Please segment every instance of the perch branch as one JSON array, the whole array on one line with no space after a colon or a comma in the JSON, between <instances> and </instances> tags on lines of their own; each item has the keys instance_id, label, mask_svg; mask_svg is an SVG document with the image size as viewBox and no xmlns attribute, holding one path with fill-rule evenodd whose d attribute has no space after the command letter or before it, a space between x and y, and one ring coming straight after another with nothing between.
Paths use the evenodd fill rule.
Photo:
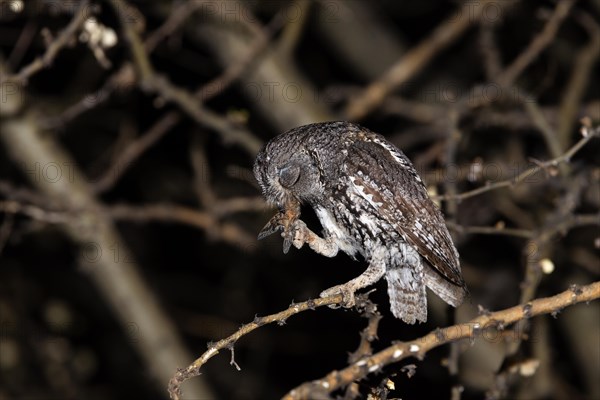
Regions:
<instances>
[{"instance_id":1,"label":"perch branch","mask_svg":"<svg viewBox=\"0 0 600 400\"><path fill-rule=\"evenodd\" d=\"M170 380L168 390L172 400L180 400L182 395L180 385L185 381L193 377L200 375L200 368L209 360L224 349L231 349L238 340L258 328L262 326L276 322L283 325L289 317L307 310L312 310L318 307L337 304L341 303L343 299L341 294L329 297L316 299L294 304L291 304L289 308L281 312L263 317L255 317L253 322L243 325L240 329L230 336L215 343L208 343L208 350L185 369L179 369L173 378Z\"/></svg>"},{"instance_id":2,"label":"perch branch","mask_svg":"<svg viewBox=\"0 0 600 400\"><path fill-rule=\"evenodd\" d=\"M367 298L370 292L359 294L362 311L362 316L368 319L368 324L360 333L361 340L357 350L349 355L348 362L351 363L358 361L362 358L370 356L374 353L371 344L377 338L379 323L382 317L377 309L377 305Z\"/></svg>"},{"instance_id":3,"label":"perch branch","mask_svg":"<svg viewBox=\"0 0 600 400\"><path fill-rule=\"evenodd\" d=\"M468 322L436 330L420 338L411 341L397 343L365 359L359 361L339 371L333 371L321 379L302 384L285 395L283 400L292 400L314 398L320 398L338 389L364 378L369 374L381 370L384 366L398 362L409 357L423 358L428 351L444 344L468 338L475 338L483 334L486 329L496 329L502 324L504 326L539 315L556 312L574 304L591 301L600 298L600 281L581 287L573 285L568 290L551 297L537 299L530 302L507 309L482 315Z\"/></svg>"}]
</instances>

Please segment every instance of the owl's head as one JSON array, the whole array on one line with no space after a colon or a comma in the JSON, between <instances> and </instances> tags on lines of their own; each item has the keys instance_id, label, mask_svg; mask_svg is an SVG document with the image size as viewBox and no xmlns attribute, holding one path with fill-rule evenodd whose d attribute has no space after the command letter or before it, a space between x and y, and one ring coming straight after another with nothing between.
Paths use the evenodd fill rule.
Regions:
<instances>
[{"instance_id":1,"label":"owl's head","mask_svg":"<svg viewBox=\"0 0 600 400\"><path fill-rule=\"evenodd\" d=\"M316 159L312 157L307 148L284 134L277 137L270 142L259 152L254 165L254 174L267 200L281 209L287 209L289 205L301 203L312 203L322 195L323 191L320 170L316 163Z\"/></svg>"}]
</instances>

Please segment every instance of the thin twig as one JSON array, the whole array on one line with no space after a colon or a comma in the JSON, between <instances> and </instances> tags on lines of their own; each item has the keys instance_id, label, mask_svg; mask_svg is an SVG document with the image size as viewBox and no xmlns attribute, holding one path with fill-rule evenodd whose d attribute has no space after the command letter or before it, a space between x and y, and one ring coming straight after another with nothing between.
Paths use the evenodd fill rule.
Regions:
<instances>
[{"instance_id":1,"label":"thin twig","mask_svg":"<svg viewBox=\"0 0 600 400\"><path fill-rule=\"evenodd\" d=\"M479 48L483 58L483 64L485 71L487 80L492 81L501 74L502 68L501 54L496 44L494 30L496 24L485 21L480 24L479 44Z\"/></svg>"},{"instance_id":2,"label":"thin twig","mask_svg":"<svg viewBox=\"0 0 600 400\"><path fill-rule=\"evenodd\" d=\"M168 36L172 34L174 31L182 26L186 19L190 18L199 9L206 6L206 3L199 1L185 1L171 12L169 16L164 23L150 34L144 43L145 47L148 52L152 52L158 45L162 41Z\"/></svg>"},{"instance_id":3,"label":"thin twig","mask_svg":"<svg viewBox=\"0 0 600 400\"><path fill-rule=\"evenodd\" d=\"M561 24L568 15L571 8L576 0L560 0L557 4L555 9L550 18L542 30L532 41L529 45L503 72L497 80L503 86L511 86L516 79L533 60L554 40Z\"/></svg>"},{"instance_id":4,"label":"thin twig","mask_svg":"<svg viewBox=\"0 0 600 400\"><path fill-rule=\"evenodd\" d=\"M486 7L492 0L478 1L474 8L472 3L467 2L461 9L443 22L432 32L430 36L408 52L380 78L370 84L362 93L351 99L343 113L347 120L359 120L363 118L381 104L386 97L420 71L442 50L452 43L471 26L478 21ZM501 6L504 10L508 5L503 3ZM496 6L500 5L496 2Z\"/></svg>"},{"instance_id":5,"label":"thin twig","mask_svg":"<svg viewBox=\"0 0 600 400\"><path fill-rule=\"evenodd\" d=\"M362 312L362 316L368 319L368 324L360 333L361 340L357 350L349 355L348 360L349 363L353 363L361 359L372 355L373 351L371 344L377 337L379 323L382 317L377 309L377 305L368 298L369 292L359 294L357 298L357 306Z\"/></svg>"},{"instance_id":6,"label":"thin twig","mask_svg":"<svg viewBox=\"0 0 600 400\"><path fill-rule=\"evenodd\" d=\"M139 84L142 89L159 95L166 100L174 102L200 125L206 126L219 133L226 143L237 143L252 155L256 154L262 146L262 141L242 127L238 127L216 113L200 105L196 98L186 90L176 86L165 77L155 73L143 44L138 34L127 20L125 13L121 12L126 7L126 2L119 0L110 0L111 4L119 16L122 28L131 50L132 58L139 75Z\"/></svg>"},{"instance_id":7,"label":"thin twig","mask_svg":"<svg viewBox=\"0 0 600 400\"><path fill-rule=\"evenodd\" d=\"M220 217L240 212L263 212L271 208L262 196L256 196L252 197L243 197L220 199L218 203L214 205L211 211L214 215Z\"/></svg>"},{"instance_id":8,"label":"thin twig","mask_svg":"<svg viewBox=\"0 0 600 400\"><path fill-rule=\"evenodd\" d=\"M6 62L7 66L14 69L19 65L25 53L29 48L34 38L37 28L38 23L30 19L24 27L19 36Z\"/></svg>"},{"instance_id":9,"label":"thin twig","mask_svg":"<svg viewBox=\"0 0 600 400\"><path fill-rule=\"evenodd\" d=\"M309 0L294 0L291 5L295 8L299 15L299 17L294 20L288 22L281 34L277 44L277 51L289 58L293 58L293 53L299 42L304 32L311 15L311 7L314 3Z\"/></svg>"},{"instance_id":10,"label":"thin twig","mask_svg":"<svg viewBox=\"0 0 600 400\"><path fill-rule=\"evenodd\" d=\"M114 186L114 185L134 162L148 149L156 143L179 122L181 118L179 114L174 111L170 111L162 117L155 123L143 134L132 142L121 152L117 156L115 160L108 168L101 177L91 185L95 193L101 193Z\"/></svg>"},{"instance_id":11,"label":"thin twig","mask_svg":"<svg viewBox=\"0 0 600 400\"><path fill-rule=\"evenodd\" d=\"M7 214L0 225L0 255L1 255L9 239L14 226L14 214ZM2 203L0 202L0 208Z\"/></svg>"},{"instance_id":12,"label":"thin twig","mask_svg":"<svg viewBox=\"0 0 600 400\"><path fill-rule=\"evenodd\" d=\"M316 299L290 305L289 309L263 317L255 317L253 322L243 325L240 329L230 336L215 343L209 343L207 351L186 368L178 370L174 377L170 380L168 390L172 400L180 400L182 395L180 388L181 384L185 381L200 374L200 368L209 360L224 349L230 349L239 339L262 326L276 322L282 325L290 317L301 312L314 309L318 307L342 303L343 298L342 294L328 297Z\"/></svg>"},{"instance_id":13,"label":"thin twig","mask_svg":"<svg viewBox=\"0 0 600 400\"><path fill-rule=\"evenodd\" d=\"M459 116L457 110L450 110L448 114L449 123L447 128L448 132L445 148L444 160L445 168L452 165L456 165L456 155L460 141L462 136L462 132L459 128ZM448 179L444 181L444 190L449 197L446 203L446 213L450 221L454 220L458 207L458 201L453 198L457 193L456 184L456 180L452 179Z\"/></svg>"},{"instance_id":14,"label":"thin twig","mask_svg":"<svg viewBox=\"0 0 600 400\"><path fill-rule=\"evenodd\" d=\"M53 224L69 224L84 219L89 215L98 212L115 220L124 221L132 221L141 223L156 222L168 222L191 226L210 233L211 238L224 241L245 251L251 252L257 248L255 237L246 232L236 224L227 222L221 222L211 214L188 207L174 204L132 205L121 204L112 206L99 206L95 209L48 210L42 207L11 200L0 201L0 212L10 215L15 214L25 215L35 220Z\"/></svg>"},{"instance_id":15,"label":"thin twig","mask_svg":"<svg viewBox=\"0 0 600 400\"><path fill-rule=\"evenodd\" d=\"M85 112L97 107L109 99L111 95L114 91L125 91L135 86L135 72L132 63L124 63L119 70L106 79L101 88L93 92L88 93L75 103L70 105L58 115L54 116L40 118L40 124L47 129L56 129L64 127L67 123L73 120Z\"/></svg>"},{"instance_id":16,"label":"thin twig","mask_svg":"<svg viewBox=\"0 0 600 400\"><path fill-rule=\"evenodd\" d=\"M29 78L36 73L52 64L59 52L72 41L77 32L86 20L96 11L96 7L91 7L89 0L82 0L74 14L73 18L70 22L50 43L44 54L23 68L17 73L13 75L4 76L0 78L0 86L9 80L20 84L26 84Z\"/></svg>"},{"instance_id":17,"label":"thin twig","mask_svg":"<svg viewBox=\"0 0 600 400\"><path fill-rule=\"evenodd\" d=\"M532 99L530 98L522 104L529 115L532 122L541 133L548 148L551 157L555 158L560 156L563 150L555 129L550 125L542 112L541 107ZM567 175L569 171L568 165L562 164L560 166L562 174Z\"/></svg>"},{"instance_id":18,"label":"thin twig","mask_svg":"<svg viewBox=\"0 0 600 400\"><path fill-rule=\"evenodd\" d=\"M518 237L523 238L531 238L534 234L534 232L530 230L513 228L498 227L484 226L464 226L451 222L447 222L446 224L448 228L461 234L475 234L498 235L502 235Z\"/></svg>"},{"instance_id":19,"label":"thin twig","mask_svg":"<svg viewBox=\"0 0 600 400\"><path fill-rule=\"evenodd\" d=\"M492 183L482 187L455 195L450 196L446 195L436 196L432 198L439 201L452 199L460 201L472 197L476 196L489 191L505 187L511 187L521 182L540 171L557 166L562 163L567 162L584 146L595 137L600 136L600 126L593 129L582 127L583 137L572 147L566 152L560 156L545 162L541 162L517 175L515 178L508 179Z\"/></svg>"},{"instance_id":20,"label":"thin twig","mask_svg":"<svg viewBox=\"0 0 600 400\"><path fill-rule=\"evenodd\" d=\"M193 188L200 205L201 205L211 213L213 208L218 202L218 198L211 185L211 178L212 172L205 151L205 142L202 137L194 136L190 147L189 154L190 162L194 171Z\"/></svg>"},{"instance_id":21,"label":"thin twig","mask_svg":"<svg viewBox=\"0 0 600 400\"><path fill-rule=\"evenodd\" d=\"M257 60L257 56L266 49L275 33L280 29L284 22L287 9L280 11L272 18L268 24L261 29L261 34L256 35L254 40L248 47L248 53L242 58L236 62L230 64L221 74L204 85L196 91L196 96L205 102L215 97L224 91L229 87ZM294 6L293 2L290 8Z\"/></svg>"},{"instance_id":22,"label":"thin twig","mask_svg":"<svg viewBox=\"0 0 600 400\"><path fill-rule=\"evenodd\" d=\"M16 201L9 200L7 201L0 201L0 212L8 215L23 214L35 220L55 224L68 222L73 219L63 212L52 211L33 205L24 204Z\"/></svg>"},{"instance_id":23,"label":"thin twig","mask_svg":"<svg viewBox=\"0 0 600 400\"><path fill-rule=\"evenodd\" d=\"M114 219L141 222L149 222L154 221L171 222L193 226L202 230L208 231L218 239L226 242L244 250L251 251L256 248L255 244L256 240L254 236L247 233L236 224L225 222L220 222L210 214L191 208L179 205L160 204L154 205L133 206L122 204L105 208L102 210Z\"/></svg>"},{"instance_id":24,"label":"thin twig","mask_svg":"<svg viewBox=\"0 0 600 400\"><path fill-rule=\"evenodd\" d=\"M11 183L0 179L0 194L9 200L13 200L25 203L31 203L39 206L44 205L48 208L49 199L38 192L24 187L16 187Z\"/></svg>"},{"instance_id":25,"label":"thin twig","mask_svg":"<svg viewBox=\"0 0 600 400\"><path fill-rule=\"evenodd\" d=\"M570 142L572 129L582 99L585 94L593 68L600 54L600 27L594 18L582 11L576 10L574 13L575 20L579 22L589 34L590 38L589 43L578 52L573 63L573 69L570 76L561 99L557 131L558 133L558 138L562 148L566 148Z\"/></svg>"}]
</instances>

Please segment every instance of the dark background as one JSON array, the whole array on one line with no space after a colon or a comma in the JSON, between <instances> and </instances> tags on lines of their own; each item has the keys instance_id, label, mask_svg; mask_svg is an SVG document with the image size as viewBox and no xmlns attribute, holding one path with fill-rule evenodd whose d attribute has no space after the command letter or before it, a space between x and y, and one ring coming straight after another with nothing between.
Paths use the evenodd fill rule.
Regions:
<instances>
[{"instance_id":1,"label":"dark background","mask_svg":"<svg viewBox=\"0 0 600 400\"><path fill-rule=\"evenodd\" d=\"M182 115L156 142L122 165L123 175L95 195L104 218L114 224L123 239L112 247L94 247L114 264L135 266L194 358L206 350L206 343L224 338L255 317L277 312L359 275L367 266L342 254L330 260L305 248L282 254L282 240L275 235L260 243L253 238L275 212L263 205L251 172L253 150L223 140L223 131L240 128L262 143L292 127L321 119L351 119L387 137L406 153L436 193L462 192L513 177L540 161L555 158L581 139L579 119L600 120L600 75L595 62L600 52L599 3L576 1L546 45L506 87L495 79L539 37L560 2L490 2L487 16L474 19L470 27L447 46L435 50L435 55L364 117L352 118L345 107L412 49L430 41L431 32L457 14L462 2L324 1L209 2L188 12L148 54L155 71L189 94L237 64L231 84L217 86L218 94L200 104L225 122L223 130L190 115L180 102L145 86L136 71L119 17L107 2L90 2L97 21L116 35L117 44L100 50L111 65L104 67L78 31L50 63L25 80L3 80L0 163L0 399L166 399L167 382L154 376L137 346L146 334L135 321L122 320L107 300L112 292L100 289L82 262L96 256L66 226L83 216L42 187L56 175L31 158L26 164L8 143L7 122L24 120L34 124L37 135L55 142L74 159L87 186L94 187L123 152L168 112ZM383 281L371 296L383 316L373 348L379 351L397 340L415 339L437 328L477 316L477 304L494 311L598 280L600 147L595 139L578 152L566 170L547 169L510 188L497 189L445 206L472 298L454 314L431 296L428 323L412 327L392 318ZM462 398L576 399L599 398L600 388L596 376L600 368L600 315L597 303L566 308L557 318L537 316L526 329L529 339L510 352L511 333L462 342L458 375L451 375L443 364L451 346L434 349L423 360L405 359L358 383L364 397L374 389L381 398L450 398L452 387L463 386ZM217 398L256 399L278 398L295 386L346 366L348 354L356 349L367 320L354 310L322 308L291 317L284 326L267 325L243 338L234 347L240 371L229 365L230 355L226 350L204 365L201 378ZM77 13L79 1L29 1L17 12L20 2L0 0L0 74L11 77L44 53L49 31L52 41ZM126 12L134 31L145 40L189 1L132 1ZM210 217L203 227L172 216L158 218L151 211L132 221L133 210L156 204L178 205ZM480 85L503 92L480 107L468 101ZM510 375L509 367L532 359L540 362L533 377ZM271 81L255 71L273 63L272 56L285 61ZM519 229L517 234L460 231L462 227L500 227ZM244 61L243 53L252 47L253 35L266 37L265 44ZM134 72L127 80L110 81L126 65ZM44 214L10 208L8 202L34 206ZM117 216L106 209L127 203L128 216ZM241 200L238 210L218 209L233 198ZM540 260L552 260L554 272L542 274ZM318 222L307 208L302 215L318 232ZM409 378L402 366L415 363L417 373ZM397 388L386 394L382 388L388 377ZM577 215L592 216L591 223L573 223ZM233 235L224 234L223 225L233 226ZM558 140L558 155L549 147ZM60 179L69 179L63 165ZM574 76L585 80L579 89Z\"/></svg>"}]
</instances>

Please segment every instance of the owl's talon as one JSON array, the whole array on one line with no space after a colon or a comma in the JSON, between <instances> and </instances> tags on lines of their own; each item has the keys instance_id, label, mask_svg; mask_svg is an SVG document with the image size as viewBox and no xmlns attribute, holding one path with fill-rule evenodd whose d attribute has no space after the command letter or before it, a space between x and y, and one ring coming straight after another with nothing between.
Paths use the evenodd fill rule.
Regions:
<instances>
[{"instance_id":1,"label":"owl's talon","mask_svg":"<svg viewBox=\"0 0 600 400\"><path fill-rule=\"evenodd\" d=\"M355 288L350 286L344 285L338 285L324 291L320 295L321 298L333 296L335 295L342 294L343 300L339 305L345 308L350 308L356 305L355 298ZM337 305L331 305L330 308L336 308Z\"/></svg>"},{"instance_id":2,"label":"owl's talon","mask_svg":"<svg viewBox=\"0 0 600 400\"><path fill-rule=\"evenodd\" d=\"M307 228L304 222L300 220L297 220L292 223L291 227L287 230L284 228L281 235L284 240L283 245L283 251L286 255L292 244L298 249L300 249L306 241L306 232Z\"/></svg>"},{"instance_id":3,"label":"owl's talon","mask_svg":"<svg viewBox=\"0 0 600 400\"><path fill-rule=\"evenodd\" d=\"M301 248L307 240L306 238L308 229L305 223L301 220L296 220L293 224L291 229L291 233L292 243L297 249Z\"/></svg>"}]
</instances>

